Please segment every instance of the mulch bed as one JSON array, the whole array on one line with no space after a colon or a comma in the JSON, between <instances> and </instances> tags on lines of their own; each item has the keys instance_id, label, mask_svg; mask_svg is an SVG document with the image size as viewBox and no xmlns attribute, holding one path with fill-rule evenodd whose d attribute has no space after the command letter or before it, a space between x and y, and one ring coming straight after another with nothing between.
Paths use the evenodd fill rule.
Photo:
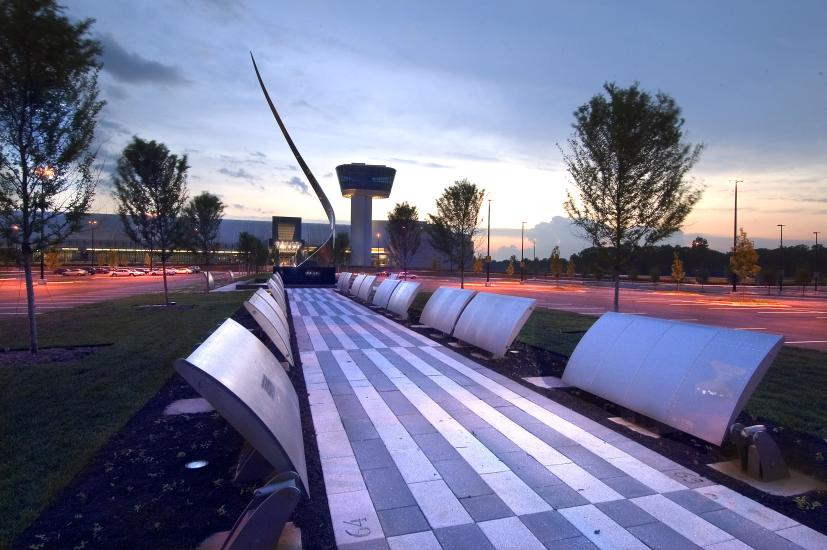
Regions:
<instances>
[{"instance_id":1,"label":"mulch bed","mask_svg":"<svg viewBox=\"0 0 827 550\"><path fill-rule=\"evenodd\" d=\"M727 443L720 448L681 432L664 433L659 439L648 437L608 420L612 417L624 416L622 408L601 398L575 388L544 389L523 381L523 377L542 376L562 376L568 357L520 342L516 342L511 348L518 353L508 353L501 359L493 360L488 353L470 346L450 347L455 351L585 416L626 436L716 483L727 486L746 496L827 535L827 491L812 491L796 497L780 497L767 494L710 468L706 464L731 460L737 457L734 445ZM764 424L772 433L790 467L827 482L827 441L817 437L787 429L764 419L751 417L744 412L736 420L746 425ZM436 337L434 331L428 328L412 328L420 322L415 314L409 320L397 322L440 343L447 343L449 339Z\"/></svg>"},{"instance_id":2,"label":"mulch bed","mask_svg":"<svg viewBox=\"0 0 827 550\"><path fill-rule=\"evenodd\" d=\"M87 466L55 499L52 503L13 543L12 548L119 548L176 549L194 548L211 534L230 529L251 498L255 488L265 483L239 484L231 480L243 441L234 429L215 412L164 417L163 411L168 404L179 399L198 397L197 393L176 373L171 379L91 460ZM300 501L291 520L301 529L303 547L307 549L334 548L335 544L318 451L301 367L299 363L288 374L299 396L311 498ZM242 307L233 317L244 326L257 329L256 323ZM195 460L208 460L208 465L199 469L185 469L184 464ZM275 349L264 336L263 340L275 354ZM298 350L293 332L293 347Z\"/></svg>"}]
</instances>

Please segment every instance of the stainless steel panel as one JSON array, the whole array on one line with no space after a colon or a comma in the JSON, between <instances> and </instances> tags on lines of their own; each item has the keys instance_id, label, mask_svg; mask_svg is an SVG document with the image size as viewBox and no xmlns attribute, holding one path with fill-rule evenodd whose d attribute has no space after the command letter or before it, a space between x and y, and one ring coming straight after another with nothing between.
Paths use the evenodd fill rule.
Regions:
<instances>
[{"instance_id":1,"label":"stainless steel panel","mask_svg":"<svg viewBox=\"0 0 827 550\"><path fill-rule=\"evenodd\" d=\"M350 280L352 274L349 272L342 272L339 277L337 281L337 287L340 292L346 292L349 287Z\"/></svg>"},{"instance_id":2,"label":"stainless steel panel","mask_svg":"<svg viewBox=\"0 0 827 550\"><path fill-rule=\"evenodd\" d=\"M273 282L272 280L268 280L268 287L272 296L276 301L285 313L288 311L286 302L284 289L278 286L278 284Z\"/></svg>"},{"instance_id":3,"label":"stainless steel panel","mask_svg":"<svg viewBox=\"0 0 827 550\"><path fill-rule=\"evenodd\" d=\"M420 290L421 284L415 282L401 281L392 293L388 305L387 310L396 314L403 319L407 319L408 315L408 311L413 301Z\"/></svg>"},{"instance_id":4,"label":"stainless steel panel","mask_svg":"<svg viewBox=\"0 0 827 550\"><path fill-rule=\"evenodd\" d=\"M388 278L382 282L377 289L374 295L372 304L387 310L389 301L393 292L401 281L397 279L392 279Z\"/></svg>"},{"instance_id":5,"label":"stainless steel panel","mask_svg":"<svg viewBox=\"0 0 827 550\"><path fill-rule=\"evenodd\" d=\"M294 471L298 473L304 493L309 494L302 428L297 395L284 370L263 343L237 322L228 319L186 359L178 359L175 364L176 371L203 397L279 472Z\"/></svg>"},{"instance_id":6,"label":"stainless steel panel","mask_svg":"<svg viewBox=\"0 0 827 550\"><path fill-rule=\"evenodd\" d=\"M429 299L420 317L420 323L424 324L447 334L451 334L461 313L477 292L473 290L445 287L440 287Z\"/></svg>"},{"instance_id":7,"label":"stainless steel panel","mask_svg":"<svg viewBox=\"0 0 827 550\"><path fill-rule=\"evenodd\" d=\"M278 304L261 289L243 304L245 308L258 323L276 347L287 360L291 366L295 364L290 345L290 334L289 325ZM264 296L260 295L260 291Z\"/></svg>"},{"instance_id":8,"label":"stainless steel panel","mask_svg":"<svg viewBox=\"0 0 827 550\"><path fill-rule=\"evenodd\" d=\"M458 339L490 352L495 357L502 357L517 336L534 309L537 300L527 298L487 293L477 293L470 301L462 312L453 331L453 336Z\"/></svg>"},{"instance_id":9,"label":"stainless steel panel","mask_svg":"<svg viewBox=\"0 0 827 550\"><path fill-rule=\"evenodd\" d=\"M729 428L761 380L783 344L783 336L671 321L647 317L608 313L602 316L583 337L569 360L562 379L566 384L578 387L719 446L725 438Z\"/></svg>"},{"instance_id":10,"label":"stainless steel panel","mask_svg":"<svg viewBox=\"0 0 827 550\"><path fill-rule=\"evenodd\" d=\"M365 274L358 274L354 280L348 292L350 296L356 296L366 276Z\"/></svg>"},{"instance_id":11,"label":"stainless steel panel","mask_svg":"<svg viewBox=\"0 0 827 550\"><path fill-rule=\"evenodd\" d=\"M371 276L366 276L362 284L359 289L357 296L361 301L367 302L370 295L370 292L377 277L374 275L369 275Z\"/></svg>"}]
</instances>

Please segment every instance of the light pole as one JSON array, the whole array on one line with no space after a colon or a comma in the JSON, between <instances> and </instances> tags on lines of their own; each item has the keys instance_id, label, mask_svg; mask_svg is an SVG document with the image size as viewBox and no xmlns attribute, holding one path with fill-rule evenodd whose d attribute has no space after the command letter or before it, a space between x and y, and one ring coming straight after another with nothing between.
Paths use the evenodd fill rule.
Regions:
<instances>
[{"instance_id":1,"label":"light pole","mask_svg":"<svg viewBox=\"0 0 827 550\"><path fill-rule=\"evenodd\" d=\"M380 241L381 233L377 232L376 234L377 242L377 253L376 262L377 268L380 267L380 255L379 251L380 245Z\"/></svg>"},{"instance_id":2,"label":"light pole","mask_svg":"<svg viewBox=\"0 0 827 550\"><path fill-rule=\"evenodd\" d=\"M526 222L523 220L521 227L521 277L520 281L522 285L524 282L524 227Z\"/></svg>"},{"instance_id":3,"label":"light pole","mask_svg":"<svg viewBox=\"0 0 827 550\"><path fill-rule=\"evenodd\" d=\"M531 242L533 242L533 248L534 278L537 279L537 266L536 245L536 239L535 239Z\"/></svg>"},{"instance_id":4,"label":"light pole","mask_svg":"<svg viewBox=\"0 0 827 550\"><path fill-rule=\"evenodd\" d=\"M486 267L486 281L485 286L487 287L491 286L490 279L490 266L491 262L490 251L490 230L491 226L490 222L491 218L491 199L488 199L488 207L487 230L487 244Z\"/></svg>"},{"instance_id":5,"label":"light pole","mask_svg":"<svg viewBox=\"0 0 827 550\"><path fill-rule=\"evenodd\" d=\"M96 262L95 251L95 247L94 232L95 228L98 223L98 220L89 220L88 223L91 229L92 253L92 262L91 264L93 268Z\"/></svg>"},{"instance_id":6,"label":"light pole","mask_svg":"<svg viewBox=\"0 0 827 550\"><path fill-rule=\"evenodd\" d=\"M743 183L743 180L735 180L734 207L733 241L733 256L737 248L737 243L738 229L737 225L738 203L738 183ZM737 291L737 276L733 271L732 276L732 291L735 292Z\"/></svg>"},{"instance_id":7,"label":"light pole","mask_svg":"<svg viewBox=\"0 0 827 550\"><path fill-rule=\"evenodd\" d=\"M779 287L779 293L783 292L784 267L783 258L783 228L787 224L777 224L780 229L780 264Z\"/></svg>"}]
</instances>

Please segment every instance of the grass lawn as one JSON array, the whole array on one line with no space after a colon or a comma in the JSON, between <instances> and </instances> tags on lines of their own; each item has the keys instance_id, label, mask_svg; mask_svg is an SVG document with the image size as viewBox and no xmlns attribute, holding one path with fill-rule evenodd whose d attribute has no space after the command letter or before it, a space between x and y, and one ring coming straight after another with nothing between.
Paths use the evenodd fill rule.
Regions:
<instances>
[{"instance_id":1,"label":"grass lawn","mask_svg":"<svg viewBox=\"0 0 827 550\"><path fill-rule=\"evenodd\" d=\"M136 308L141 304L158 304L158 295L143 295L115 301L103 302L45 314L38 317L41 346L61 346L102 343L114 343L76 361L0 367L0 453L0 548L7 546L84 466L97 450L139 410L174 373L172 363L176 358L186 356L225 318L231 315L249 294L245 293L176 293L170 296L179 305L169 308ZM25 318L0 319L0 333L5 347L26 347L27 341Z\"/></svg>"},{"instance_id":2,"label":"grass lawn","mask_svg":"<svg viewBox=\"0 0 827 550\"><path fill-rule=\"evenodd\" d=\"M827 395L827 352L784 346L744 409L748 414L765 419L782 426L827 440L827 409L824 405L824 400ZM585 331L596 321L598 317L547 309L536 309L519 334L518 339L528 344L566 355L571 354ZM431 294L423 292L419 294L412 307L417 311L421 311Z\"/></svg>"}]
</instances>

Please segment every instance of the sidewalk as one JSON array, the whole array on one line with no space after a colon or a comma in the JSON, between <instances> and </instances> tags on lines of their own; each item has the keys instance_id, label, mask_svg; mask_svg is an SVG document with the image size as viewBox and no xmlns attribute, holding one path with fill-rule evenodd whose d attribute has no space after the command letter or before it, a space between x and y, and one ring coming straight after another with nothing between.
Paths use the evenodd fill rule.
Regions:
<instances>
[{"instance_id":1,"label":"sidewalk","mask_svg":"<svg viewBox=\"0 0 827 550\"><path fill-rule=\"evenodd\" d=\"M827 548L827 537L729 489L712 482L637 443L562 406L328 289L289 289L291 310L304 370L336 540L340 548L364 548L622 548Z\"/></svg>"}]
</instances>

